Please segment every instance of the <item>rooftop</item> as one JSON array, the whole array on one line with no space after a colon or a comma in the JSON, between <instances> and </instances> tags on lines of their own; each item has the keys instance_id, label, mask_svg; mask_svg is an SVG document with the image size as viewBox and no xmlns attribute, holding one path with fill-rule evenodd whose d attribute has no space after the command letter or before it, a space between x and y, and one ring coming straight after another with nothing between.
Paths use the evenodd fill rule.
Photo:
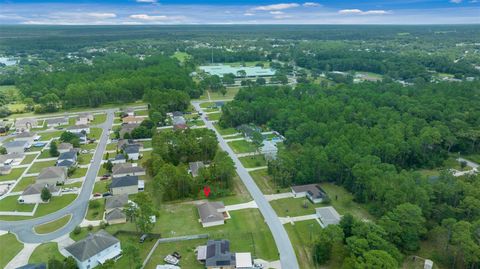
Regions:
<instances>
[{"instance_id":1,"label":"rooftop","mask_svg":"<svg viewBox=\"0 0 480 269\"><path fill-rule=\"evenodd\" d=\"M70 254L80 261L84 261L94 256L104 250L120 242L119 240L103 230L99 230L96 234L90 234L85 238L65 248Z\"/></svg>"},{"instance_id":2,"label":"rooftop","mask_svg":"<svg viewBox=\"0 0 480 269\"><path fill-rule=\"evenodd\" d=\"M197 207L202 223L214 222L224 220L225 218L223 214L225 210L225 206L224 206L223 202L207 202L197 205Z\"/></svg>"},{"instance_id":3,"label":"rooftop","mask_svg":"<svg viewBox=\"0 0 480 269\"><path fill-rule=\"evenodd\" d=\"M211 75L216 75L222 78L226 74L232 74L239 77L238 72L242 70L246 72L246 77L267 76L271 76L275 75L275 70L268 68L264 68L256 66L246 67L238 66L240 67L235 67L228 65L213 65L209 66L201 66L198 68Z\"/></svg>"},{"instance_id":4,"label":"rooftop","mask_svg":"<svg viewBox=\"0 0 480 269\"><path fill-rule=\"evenodd\" d=\"M110 188L124 187L127 186L138 186L138 177L136 176L125 176L123 177L113 178L111 185L110 183Z\"/></svg>"},{"instance_id":5,"label":"rooftop","mask_svg":"<svg viewBox=\"0 0 480 269\"><path fill-rule=\"evenodd\" d=\"M300 193L304 192L308 193L313 199L322 198L326 196L326 194L321 187L316 184L306 184L308 185L304 185L292 186L291 189L296 193Z\"/></svg>"},{"instance_id":6,"label":"rooftop","mask_svg":"<svg viewBox=\"0 0 480 269\"><path fill-rule=\"evenodd\" d=\"M106 198L105 207L105 209L111 209L124 207L128 202L128 195L126 194L120 194L122 195L115 196L111 196Z\"/></svg>"},{"instance_id":7,"label":"rooftop","mask_svg":"<svg viewBox=\"0 0 480 269\"><path fill-rule=\"evenodd\" d=\"M224 266L228 266L235 265L235 254L230 253L230 244L228 240L209 240L207 243L206 260L205 265L208 267Z\"/></svg>"},{"instance_id":8,"label":"rooftop","mask_svg":"<svg viewBox=\"0 0 480 269\"><path fill-rule=\"evenodd\" d=\"M65 167L61 167L55 166L57 167L47 167L42 170L37 177L37 180L48 179L61 177L65 178L67 175L67 170Z\"/></svg>"}]
</instances>

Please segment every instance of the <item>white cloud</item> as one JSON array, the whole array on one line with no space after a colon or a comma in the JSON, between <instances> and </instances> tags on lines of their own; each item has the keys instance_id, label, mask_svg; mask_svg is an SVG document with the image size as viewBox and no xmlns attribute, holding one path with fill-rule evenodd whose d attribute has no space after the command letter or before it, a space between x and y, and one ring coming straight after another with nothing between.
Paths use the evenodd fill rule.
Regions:
<instances>
[{"instance_id":1,"label":"white cloud","mask_svg":"<svg viewBox=\"0 0 480 269\"><path fill-rule=\"evenodd\" d=\"M94 13L87 13L86 16L92 17L98 19L104 19L115 18L118 16L114 13L98 13L92 12Z\"/></svg>"},{"instance_id":2,"label":"white cloud","mask_svg":"<svg viewBox=\"0 0 480 269\"><path fill-rule=\"evenodd\" d=\"M320 4L315 2L307 2L303 3L303 6L306 7L315 7L320 6Z\"/></svg>"},{"instance_id":3,"label":"white cloud","mask_svg":"<svg viewBox=\"0 0 480 269\"><path fill-rule=\"evenodd\" d=\"M281 11L280 11L270 11L269 13L273 15L280 15L285 13Z\"/></svg>"},{"instance_id":4,"label":"white cloud","mask_svg":"<svg viewBox=\"0 0 480 269\"><path fill-rule=\"evenodd\" d=\"M265 11L270 11L281 10L298 7L300 5L296 3L281 3L279 4L275 4L263 6L259 6L252 9L254 10Z\"/></svg>"},{"instance_id":5,"label":"white cloud","mask_svg":"<svg viewBox=\"0 0 480 269\"><path fill-rule=\"evenodd\" d=\"M256 15L253 13L247 12L242 15L246 16L252 16Z\"/></svg>"},{"instance_id":6,"label":"white cloud","mask_svg":"<svg viewBox=\"0 0 480 269\"><path fill-rule=\"evenodd\" d=\"M136 2L141 3L157 3L157 0L136 0Z\"/></svg>"},{"instance_id":7,"label":"white cloud","mask_svg":"<svg viewBox=\"0 0 480 269\"><path fill-rule=\"evenodd\" d=\"M161 22L176 21L180 21L184 19L186 17L180 16L174 16L158 15L138 14L132 14L134 15L130 15L129 18L137 20L139 20L151 22Z\"/></svg>"},{"instance_id":8,"label":"white cloud","mask_svg":"<svg viewBox=\"0 0 480 269\"><path fill-rule=\"evenodd\" d=\"M462 2L464 0L450 0L450 3L458 4Z\"/></svg>"},{"instance_id":9,"label":"white cloud","mask_svg":"<svg viewBox=\"0 0 480 269\"><path fill-rule=\"evenodd\" d=\"M363 11L359 9L345 9L338 11L339 14L348 15L383 15L392 13L390 11L380 10L375 10Z\"/></svg>"},{"instance_id":10,"label":"white cloud","mask_svg":"<svg viewBox=\"0 0 480 269\"><path fill-rule=\"evenodd\" d=\"M274 16L274 19L280 20L281 19L285 19L292 18L292 16L288 15L276 15L278 16Z\"/></svg>"}]
</instances>

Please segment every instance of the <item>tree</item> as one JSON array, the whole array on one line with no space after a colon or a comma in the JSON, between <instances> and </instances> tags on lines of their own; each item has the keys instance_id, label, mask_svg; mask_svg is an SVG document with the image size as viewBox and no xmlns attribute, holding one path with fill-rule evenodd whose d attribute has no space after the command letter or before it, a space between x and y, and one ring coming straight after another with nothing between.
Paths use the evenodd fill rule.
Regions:
<instances>
[{"instance_id":1,"label":"tree","mask_svg":"<svg viewBox=\"0 0 480 269\"><path fill-rule=\"evenodd\" d=\"M53 141L50 143L50 147L49 152L50 156L55 157L59 156L60 153L59 153L57 145L55 141Z\"/></svg>"},{"instance_id":2,"label":"tree","mask_svg":"<svg viewBox=\"0 0 480 269\"><path fill-rule=\"evenodd\" d=\"M233 85L235 82L235 75L230 73L229 74L225 74L222 79L223 83L229 85Z\"/></svg>"},{"instance_id":3,"label":"tree","mask_svg":"<svg viewBox=\"0 0 480 269\"><path fill-rule=\"evenodd\" d=\"M259 85L265 85L266 83L266 82L265 78L260 77L256 79L256 84Z\"/></svg>"},{"instance_id":4,"label":"tree","mask_svg":"<svg viewBox=\"0 0 480 269\"><path fill-rule=\"evenodd\" d=\"M146 192L141 192L137 194L134 200L138 207L138 209L135 220L135 224L142 233L148 233L152 230L154 226L154 222L152 220L152 216L154 216L155 212L151 198Z\"/></svg>"},{"instance_id":5,"label":"tree","mask_svg":"<svg viewBox=\"0 0 480 269\"><path fill-rule=\"evenodd\" d=\"M231 185L231 181L235 173L235 168L234 163L227 153L223 151L219 151L216 155L211 166L212 168L212 175L220 186L224 188L229 188Z\"/></svg>"},{"instance_id":6,"label":"tree","mask_svg":"<svg viewBox=\"0 0 480 269\"><path fill-rule=\"evenodd\" d=\"M343 242L344 236L342 229L339 227L334 225L330 225L321 230L315 243L313 249L313 256L316 263L321 265L326 263L330 259L333 245L336 244L340 244Z\"/></svg>"},{"instance_id":7,"label":"tree","mask_svg":"<svg viewBox=\"0 0 480 269\"><path fill-rule=\"evenodd\" d=\"M112 171L113 165L111 161L109 160L103 164L103 166L107 171L111 173Z\"/></svg>"},{"instance_id":8,"label":"tree","mask_svg":"<svg viewBox=\"0 0 480 269\"><path fill-rule=\"evenodd\" d=\"M7 154L7 151L5 147L1 146L0 147L0 154L3 154L1 155L6 154Z\"/></svg>"},{"instance_id":9,"label":"tree","mask_svg":"<svg viewBox=\"0 0 480 269\"><path fill-rule=\"evenodd\" d=\"M396 260L388 253L382 250L370 250L364 253L363 258L359 258L357 262L357 268L368 269L383 269L398 268L398 264Z\"/></svg>"},{"instance_id":10,"label":"tree","mask_svg":"<svg viewBox=\"0 0 480 269\"><path fill-rule=\"evenodd\" d=\"M52 196L52 195L48 188L46 187L44 187L41 192L41 197L42 201L46 202L50 200Z\"/></svg>"},{"instance_id":11,"label":"tree","mask_svg":"<svg viewBox=\"0 0 480 269\"><path fill-rule=\"evenodd\" d=\"M132 242L128 241L123 245L123 254L128 258L129 262L129 267L130 269L134 268L139 269L137 268L141 268L141 260L139 250Z\"/></svg>"},{"instance_id":12,"label":"tree","mask_svg":"<svg viewBox=\"0 0 480 269\"><path fill-rule=\"evenodd\" d=\"M124 211L125 214L128 221L135 223L136 221L137 215L138 217L139 211L138 206L134 203L128 202L123 211Z\"/></svg>"}]
</instances>

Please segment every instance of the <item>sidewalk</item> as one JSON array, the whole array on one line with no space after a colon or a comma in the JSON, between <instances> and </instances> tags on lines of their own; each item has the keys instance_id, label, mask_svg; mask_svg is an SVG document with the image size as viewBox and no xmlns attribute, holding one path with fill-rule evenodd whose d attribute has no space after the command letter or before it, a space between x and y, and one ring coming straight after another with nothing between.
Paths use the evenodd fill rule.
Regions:
<instances>
[{"instance_id":1,"label":"sidewalk","mask_svg":"<svg viewBox=\"0 0 480 269\"><path fill-rule=\"evenodd\" d=\"M275 194L265 195L265 197L268 201L279 200L277 199L293 198L293 194L290 192L286 192L288 193L281 193Z\"/></svg>"},{"instance_id":2,"label":"sidewalk","mask_svg":"<svg viewBox=\"0 0 480 269\"><path fill-rule=\"evenodd\" d=\"M14 269L28 264L29 259L31 255L37 246L41 245L39 244L24 244L24 248L9 262L5 268L6 269Z\"/></svg>"}]
</instances>

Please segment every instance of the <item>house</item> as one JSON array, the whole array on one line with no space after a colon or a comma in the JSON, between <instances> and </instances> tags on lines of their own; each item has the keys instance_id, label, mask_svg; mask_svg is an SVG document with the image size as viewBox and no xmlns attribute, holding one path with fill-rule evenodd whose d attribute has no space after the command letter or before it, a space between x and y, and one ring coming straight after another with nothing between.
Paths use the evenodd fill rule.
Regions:
<instances>
[{"instance_id":1,"label":"house","mask_svg":"<svg viewBox=\"0 0 480 269\"><path fill-rule=\"evenodd\" d=\"M7 151L8 154L13 153L21 153L26 152L24 151L30 147L30 146L27 142L23 141L12 141L4 144L3 146Z\"/></svg>"},{"instance_id":2,"label":"house","mask_svg":"<svg viewBox=\"0 0 480 269\"><path fill-rule=\"evenodd\" d=\"M208 240L204 250L198 252L205 253L204 262L207 269L231 269L235 268L236 264L236 258L235 254L230 252L230 242L227 240ZM197 259L200 258L199 261L203 261L200 259L204 257L198 257L197 253Z\"/></svg>"},{"instance_id":3,"label":"house","mask_svg":"<svg viewBox=\"0 0 480 269\"><path fill-rule=\"evenodd\" d=\"M203 162L198 161L196 162L190 162L189 165L189 172L193 177L197 177L199 172L199 169L204 168L205 166Z\"/></svg>"},{"instance_id":4,"label":"house","mask_svg":"<svg viewBox=\"0 0 480 269\"><path fill-rule=\"evenodd\" d=\"M58 183L64 183L67 178L67 168L62 166L57 166L55 167L47 167L41 170L41 171L37 177L36 180L37 183L41 183L46 184L55 185Z\"/></svg>"},{"instance_id":5,"label":"house","mask_svg":"<svg viewBox=\"0 0 480 269\"><path fill-rule=\"evenodd\" d=\"M126 223L127 222L127 218L125 213L124 213L122 209L116 208L106 213L105 214L105 221L109 224L111 225L114 224Z\"/></svg>"},{"instance_id":6,"label":"house","mask_svg":"<svg viewBox=\"0 0 480 269\"><path fill-rule=\"evenodd\" d=\"M15 127L17 131L22 131L29 130L33 128L39 128L37 119L31 118L24 118L22 119L17 119L15 123Z\"/></svg>"},{"instance_id":7,"label":"house","mask_svg":"<svg viewBox=\"0 0 480 269\"><path fill-rule=\"evenodd\" d=\"M172 125L173 125L176 126L174 125L186 124L186 121L184 117L182 116L173 116L172 119Z\"/></svg>"},{"instance_id":8,"label":"house","mask_svg":"<svg viewBox=\"0 0 480 269\"><path fill-rule=\"evenodd\" d=\"M223 101L216 101L215 103L215 107L220 108L224 106L225 104L225 102Z\"/></svg>"},{"instance_id":9,"label":"house","mask_svg":"<svg viewBox=\"0 0 480 269\"><path fill-rule=\"evenodd\" d=\"M278 149L275 143L274 142L265 140L260 148L260 153L264 155L264 157L267 161L274 160L277 158Z\"/></svg>"},{"instance_id":10,"label":"house","mask_svg":"<svg viewBox=\"0 0 480 269\"><path fill-rule=\"evenodd\" d=\"M69 151L60 154L57 160L56 166L59 166L69 168L77 165L77 152L73 151Z\"/></svg>"},{"instance_id":11,"label":"house","mask_svg":"<svg viewBox=\"0 0 480 269\"><path fill-rule=\"evenodd\" d=\"M88 140L86 134L82 132L78 133L74 133L79 139L79 143L82 144L86 144Z\"/></svg>"},{"instance_id":12,"label":"house","mask_svg":"<svg viewBox=\"0 0 480 269\"><path fill-rule=\"evenodd\" d=\"M105 210L107 213L115 209L120 208L118 209L123 209L124 207L128 202L128 194L122 194L120 195L107 197L105 201Z\"/></svg>"},{"instance_id":13,"label":"house","mask_svg":"<svg viewBox=\"0 0 480 269\"><path fill-rule=\"evenodd\" d=\"M97 233L88 235L87 237L68 246L65 249L75 260L79 269L89 269L94 268L99 265L103 264L108 260L115 260L120 257L122 252L121 245L119 240L103 230L99 230Z\"/></svg>"},{"instance_id":14,"label":"house","mask_svg":"<svg viewBox=\"0 0 480 269\"><path fill-rule=\"evenodd\" d=\"M76 125L88 125L90 122L94 120L94 117L92 113L80 113L77 118L76 121Z\"/></svg>"},{"instance_id":15,"label":"house","mask_svg":"<svg viewBox=\"0 0 480 269\"><path fill-rule=\"evenodd\" d=\"M0 175L6 175L10 174L12 170L12 166L8 165L3 165L5 166L0 166Z\"/></svg>"},{"instance_id":16,"label":"house","mask_svg":"<svg viewBox=\"0 0 480 269\"><path fill-rule=\"evenodd\" d=\"M335 225L339 224L341 217L335 209L331 206L327 206L327 207L316 208L316 214L317 216L323 224L322 226L327 227L325 226L331 225Z\"/></svg>"},{"instance_id":17,"label":"house","mask_svg":"<svg viewBox=\"0 0 480 269\"><path fill-rule=\"evenodd\" d=\"M249 269L253 268L251 253L247 252L243 252L239 253L235 253L235 268L240 269Z\"/></svg>"},{"instance_id":18,"label":"house","mask_svg":"<svg viewBox=\"0 0 480 269\"><path fill-rule=\"evenodd\" d=\"M122 118L122 123L124 124L128 124L137 123L137 124L141 123L144 119L143 117L136 117L132 115L133 116L129 116Z\"/></svg>"},{"instance_id":19,"label":"house","mask_svg":"<svg viewBox=\"0 0 480 269\"><path fill-rule=\"evenodd\" d=\"M182 269L178 266L169 264L164 264L166 265L157 265L155 269Z\"/></svg>"},{"instance_id":20,"label":"house","mask_svg":"<svg viewBox=\"0 0 480 269\"><path fill-rule=\"evenodd\" d=\"M134 116L134 109L132 108L126 108L125 111L124 111L127 116Z\"/></svg>"},{"instance_id":21,"label":"house","mask_svg":"<svg viewBox=\"0 0 480 269\"><path fill-rule=\"evenodd\" d=\"M126 158L124 154L117 154L114 159L113 157L112 160L110 160L112 164L119 164L126 163Z\"/></svg>"},{"instance_id":22,"label":"house","mask_svg":"<svg viewBox=\"0 0 480 269\"><path fill-rule=\"evenodd\" d=\"M85 124L80 124L82 125L77 125L71 126L67 128L68 131L75 134L81 133L88 134L90 133L90 128L89 126Z\"/></svg>"},{"instance_id":23,"label":"house","mask_svg":"<svg viewBox=\"0 0 480 269\"><path fill-rule=\"evenodd\" d=\"M124 177L113 178L112 182L110 185L110 192L114 195L129 194L133 194L138 193L138 185L139 183L138 176L122 176Z\"/></svg>"},{"instance_id":24,"label":"house","mask_svg":"<svg viewBox=\"0 0 480 269\"><path fill-rule=\"evenodd\" d=\"M46 187L50 192L53 196L60 196L61 194L61 188L57 187L58 186L42 183L36 183L28 186L17 199L18 203L27 204L45 203L43 202L41 198L41 194L42 190Z\"/></svg>"},{"instance_id":25,"label":"house","mask_svg":"<svg viewBox=\"0 0 480 269\"><path fill-rule=\"evenodd\" d=\"M229 218L228 212L226 212L223 202L206 202L201 204L197 205L198 212L200 217L200 221L203 227L210 227L219 225L223 225L225 223L225 219Z\"/></svg>"},{"instance_id":26,"label":"house","mask_svg":"<svg viewBox=\"0 0 480 269\"><path fill-rule=\"evenodd\" d=\"M15 136L14 141L24 141L28 143L30 145L32 145L34 142L39 140L40 136L35 133L26 131L20 133Z\"/></svg>"},{"instance_id":27,"label":"house","mask_svg":"<svg viewBox=\"0 0 480 269\"><path fill-rule=\"evenodd\" d=\"M122 125L122 126L119 132L120 137L123 138L126 133L130 133L129 134L136 128L140 126L140 124L138 123L129 123Z\"/></svg>"},{"instance_id":28,"label":"house","mask_svg":"<svg viewBox=\"0 0 480 269\"><path fill-rule=\"evenodd\" d=\"M139 160L140 156L140 147L133 145L129 145L124 149L124 153L127 154L128 158L128 159L133 160Z\"/></svg>"},{"instance_id":29,"label":"house","mask_svg":"<svg viewBox=\"0 0 480 269\"><path fill-rule=\"evenodd\" d=\"M59 153L63 153L68 152L73 150L73 145L71 143L67 143L63 142L65 143L60 143L57 147L57 149Z\"/></svg>"},{"instance_id":30,"label":"house","mask_svg":"<svg viewBox=\"0 0 480 269\"><path fill-rule=\"evenodd\" d=\"M22 153L12 153L1 155L0 156L0 167L3 166L8 166L17 165L21 163L25 157L25 155L22 151Z\"/></svg>"},{"instance_id":31,"label":"house","mask_svg":"<svg viewBox=\"0 0 480 269\"><path fill-rule=\"evenodd\" d=\"M54 118L46 119L47 126L50 127L55 127L64 125L68 125L69 123L69 118L67 117L60 117L58 118Z\"/></svg>"},{"instance_id":32,"label":"house","mask_svg":"<svg viewBox=\"0 0 480 269\"><path fill-rule=\"evenodd\" d=\"M127 163L124 163L120 164L115 164L112 169L112 173L113 177L133 176L137 176L146 175L145 169L136 165L137 164Z\"/></svg>"},{"instance_id":33,"label":"house","mask_svg":"<svg viewBox=\"0 0 480 269\"><path fill-rule=\"evenodd\" d=\"M122 139L117 142L117 148L120 149L124 149L129 146L136 146L140 148L138 149L142 149L143 148L143 144L135 141L136 140L130 139Z\"/></svg>"},{"instance_id":34,"label":"house","mask_svg":"<svg viewBox=\"0 0 480 269\"><path fill-rule=\"evenodd\" d=\"M321 187L316 184L309 184L305 185L293 186L291 188L294 198L298 198L305 197L313 203L315 204L317 203L321 203L327 196L326 194Z\"/></svg>"}]
</instances>

